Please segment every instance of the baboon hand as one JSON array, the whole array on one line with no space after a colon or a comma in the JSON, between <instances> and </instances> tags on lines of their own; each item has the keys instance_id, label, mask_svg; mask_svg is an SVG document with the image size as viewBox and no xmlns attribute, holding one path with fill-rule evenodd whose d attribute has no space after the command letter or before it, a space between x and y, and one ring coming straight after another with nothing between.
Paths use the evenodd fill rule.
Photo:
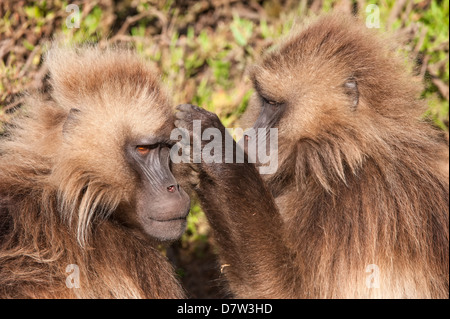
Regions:
<instances>
[{"instance_id":1,"label":"baboon hand","mask_svg":"<svg viewBox=\"0 0 450 319\"><path fill-rule=\"evenodd\" d=\"M175 115L176 119L174 123L176 127L188 130L190 135L190 139L198 139L200 142L202 139L202 135L205 129L210 128L217 128L223 133L225 129L223 125L217 115L192 104L181 104L176 107L177 111ZM199 130L194 130L194 121L201 121L199 122L201 129Z\"/></svg>"},{"instance_id":2,"label":"baboon hand","mask_svg":"<svg viewBox=\"0 0 450 319\"><path fill-rule=\"evenodd\" d=\"M196 172L210 175L214 175L215 170L214 165L208 165L212 163L218 164L216 160L210 161L205 159L204 155L199 156L204 148L211 141L202 139L205 130L210 129L214 129L220 131L220 138L216 142L222 147L226 132L225 128L216 114L207 111L197 106L190 104L183 104L176 107L177 111L175 115L176 119L174 123L177 128L186 131L182 134L187 138L182 138L181 144L190 148L189 156L191 165L189 166ZM219 162L224 162L223 157ZM185 144L190 143L190 145Z\"/></svg>"}]
</instances>

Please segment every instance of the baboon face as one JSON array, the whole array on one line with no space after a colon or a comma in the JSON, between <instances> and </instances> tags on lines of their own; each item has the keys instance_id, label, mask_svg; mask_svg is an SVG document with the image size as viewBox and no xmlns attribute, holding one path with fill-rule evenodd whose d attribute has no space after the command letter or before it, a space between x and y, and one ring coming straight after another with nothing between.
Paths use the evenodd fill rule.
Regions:
<instances>
[{"instance_id":1,"label":"baboon face","mask_svg":"<svg viewBox=\"0 0 450 319\"><path fill-rule=\"evenodd\" d=\"M135 107L124 104L123 112L119 112L115 115L110 114L110 109L107 105L104 111L96 109L95 113L88 110L76 110L72 109L63 127L64 140L63 147L65 153L64 158L72 163L78 163L75 174L88 175L91 185L95 180L106 191L121 197L121 203L124 208L117 213L120 220L131 226L140 228L149 235L160 240L171 240L179 238L185 230L186 220L190 207L190 199L186 192L179 186L171 170L170 151L171 143L169 138L171 125L171 117L161 113L151 114L149 107L145 108L148 112L140 112ZM90 132L90 136L86 136L82 132ZM105 126L104 121L110 122Z\"/></svg>"},{"instance_id":2,"label":"baboon face","mask_svg":"<svg viewBox=\"0 0 450 319\"><path fill-rule=\"evenodd\" d=\"M170 166L170 145L167 140L156 137L147 137L140 139L131 141L127 143L125 152L128 162L137 174L139 181L139 185L136 196L136 216L137 220L146 233L156 238L166 240L170 240L178 238L184 232L186 224L186 218L189 212L190 206L190 201L189 197L186 193L179 185L172 174Z\"/></svg>"}]
</instances>

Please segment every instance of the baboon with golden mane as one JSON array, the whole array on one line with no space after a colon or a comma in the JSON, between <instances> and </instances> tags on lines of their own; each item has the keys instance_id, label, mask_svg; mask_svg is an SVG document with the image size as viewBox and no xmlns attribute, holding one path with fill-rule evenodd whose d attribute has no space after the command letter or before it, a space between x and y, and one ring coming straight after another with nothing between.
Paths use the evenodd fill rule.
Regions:
<instances>
[{"instance_id":1,"label":"baboon with golden mane","mask_svg":"<svg viewBox=\"0 0 450 319\"><path fill-rule=\"evenodd\" d=\"M178 185L171 172L169 160L170 132L173 126L173 114L168 96L159 83L159 76L131 51L116 49L101 50L95 47L71 48L56 46L48 52L46 62L49 66L51 90L48 96L32 94L27 98L25 114L17 118L8 133L0 141L0 298L182 298L184 293L169 262L157 249L160 242L178 238L183 233L190 204L189 197Z\"/></svg>"},{"instance_id":2,"label":"baboon with golden mane","mask_svg":"<svg viewBox=\"0 0 450 319\"><path fill-rule=\"evenodd\" d=\"M200 180L196 190L216 238L223 271L236 298L449 298L449 182L447 174L441 170L442 155L448 155L448 146L441 144L439 133L421 118L426 104L418 98L419 88L403 68L402 63L384 44L377 34L352 17L329 15L318 19L299 33L294 33L273 50L268 52L249 71L255 90L246 117L258 128L278 128L278 170L273 174L261 176L253 163L208 163L194 164ZM176 126L192 131L192 120L202 120L202 129L214 126L226 134L223 126L215 115L188 104L178 107Z\"/></svg>"}]
</instances>

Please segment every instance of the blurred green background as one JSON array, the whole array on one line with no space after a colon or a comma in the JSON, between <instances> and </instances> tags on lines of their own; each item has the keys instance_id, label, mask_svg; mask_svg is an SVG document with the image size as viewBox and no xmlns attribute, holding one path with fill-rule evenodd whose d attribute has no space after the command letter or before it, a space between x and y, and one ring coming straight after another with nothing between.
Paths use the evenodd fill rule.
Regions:
<instances>
[{"instance_id":1,"label":"blurred green background","mask_svg":"<svg viewBox=\"0 0 450 319\"><path fill-rule=\"evenodd\" d=\"M425 0L374 1L354 0L329 1L325 0L293 1L258 0L246 1L224 0L130 0L62 1L58 0L38 1L20 1L0 0L0 135L4 124L20 111L23 92L45 89L46 68L42 63L42 56L53 38L62 36L76 43L95 42L102 46L113 44L133 47L162 73L163 80L172 92L174 105L187 102L197 104L219 115L226 127L233 127L245 110L252 91L250 82L246 76L246 69L258 56L260 52L274 44L276 40L288 33L294 24L302 22L306 17L332 11L352 12L365 20L367 16L366 9L369 4L377 4L380 15L380 29L389 33L397 40L398 49L405 58L405 63L417 79L423 83L422 96L427 99L429 107L425 116L449 135L449 1ZM173 262L190 296L200 298L222 297L227 294L222 287L219 266L216 261L207 223L198 205L194 204L185 236L169 248L161 248ZM69 4L77 5L80 11L80 28L68 28L65 21L75 22L66 10Z\"/></svg>"}]
</instances>

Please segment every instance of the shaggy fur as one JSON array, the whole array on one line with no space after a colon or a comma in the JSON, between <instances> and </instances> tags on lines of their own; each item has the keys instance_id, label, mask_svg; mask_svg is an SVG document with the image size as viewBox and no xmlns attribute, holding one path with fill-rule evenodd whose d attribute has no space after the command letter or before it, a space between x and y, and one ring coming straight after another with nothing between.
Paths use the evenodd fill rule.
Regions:
<instances>
[{"instance_id":1,"label":"shaggy fur","mask_svg":"<svg viewBox=\"0 0 450 319\"><path fill-rule=\"evenodd\" d=\"M442 144L438 132L420 118L425 109L425 102L418 100L419 90L402 66L402 62L386 49L379 36L351 17L324 16L300 32L292 35L271 52L267 53L250 71L256 92L247 115L248 123L253 124L261 108L261 97L286 105L285 113L276 126L279 130L279 168L275 174L263 176L264 183L251 165L204 165L197 191L216 236L224 269L232 291L237 297L302 298L449 298L449 175L441 170L442 153L448 158L448 146ZM357 80L360 103L354 108L342 85L350 78ZM379 288L368 287L374 267L368 265L377 265L380 274ZM211 187L215 189L214 198L210 195Z\"/></svg>"},{"instance_id":2,"label":"shaggy fur","mask_svg":"<svg viewBox=\"0 0 450 319\"><path fill-rule=\"evenodd\" d=\"M184 294L167 259L157 249L157 243L137 229L123 226L118 217L130 210L137 185L136 177L124 158L124 146L127 139L152 134L169 137L173 115L167 94L161 89L156 73L131 52L113 49L102 51L94 47L77 49L53 48L47 56L52 90L49 98L36 94L28 97L25 115L17 119L7 136L0 141L0 298L181 298ZM66 285L66 266L76 264L80 270L80 288L69 289Z\"/></svg>"}]
</instances>

